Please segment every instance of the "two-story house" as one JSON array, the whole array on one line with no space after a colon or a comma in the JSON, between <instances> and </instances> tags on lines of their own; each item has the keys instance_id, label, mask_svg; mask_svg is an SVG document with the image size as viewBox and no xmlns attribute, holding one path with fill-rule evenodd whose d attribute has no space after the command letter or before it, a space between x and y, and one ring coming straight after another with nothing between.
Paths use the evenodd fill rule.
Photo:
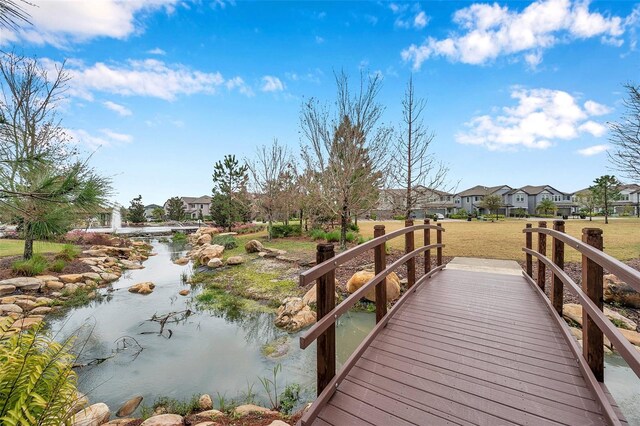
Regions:
<instances>
[{"instance_id":1,"label":"two-story house","mask_svg":"<svg viewBox=\"0 0 640 426\"><path fill-rule=\"evenodd\" d=\"M526 210L528 214L535 215L538 211L538 207L543 200L550 200L556 205L556 215L569 215L575 210L576 205L572 200L572 194L560 191L548 185L535 186L529 185L520 188L514 189L507 195L510 197L510 202L514 209L522 208Z\"/></svg>"},{"instance_id":2,"label":"two-story house","mask_svg":"<svg viewBox=\"0 0 640 426\"><path fill-rule=\"evenodd\" d=\"M624 184L619 187L620 193L619 199L613 202L614 213L620 215L631 215L640 217L640 185L636 184Z\"/></svg>"},{"instance_id":3,"label":"two-story house","mask_svg":"<svg viewBox=\"0 0 640 426\"><path fill-rule=\"evenodd\" d=\"M187 217L193 219L197 219L201 216L204 217L210 215L211 203L212 197L207 195L199 197L180 197L185 209L185 213ZM165 212L167 212L167 201L164 205Z\"/></svg>"},{"instance_id":4,"label":"two-story house","mask_svg":"<svg viewBox=\"0 0 640 426\"><path fill-rule=\"evenodd\" d=\"M454 201L454 195L450 193L433 189L427 188L423 186L417 186L412 193L412 198L415 197L415 202L411 212L411 217L415 219L423 219L428 216L439 213L445 216L454 212L456 208ZM406 198L406 189L385 189L380 192L379 200L375 209L370 212L380 219L389 219L395 216L405 214Z\"/></svg>"},{"instance_id":5,"label":"two-story house","mask_svg":"<svg viewBox=\"0 0 640 426\"><path fill-rule=\"evenodd\" d=\"M464 210L470 213L477 212L484 214L491 213L482 207L482 201L486 195L497 195L501 197L503 201L503 207L497 212L500 214L508 215L511 208L507 194L513 189L507 185L502 185L490 187L479 185L473 187L458 193L454 197L454 203L456 207L456 211Z\"/></svg>"}]
</instances>

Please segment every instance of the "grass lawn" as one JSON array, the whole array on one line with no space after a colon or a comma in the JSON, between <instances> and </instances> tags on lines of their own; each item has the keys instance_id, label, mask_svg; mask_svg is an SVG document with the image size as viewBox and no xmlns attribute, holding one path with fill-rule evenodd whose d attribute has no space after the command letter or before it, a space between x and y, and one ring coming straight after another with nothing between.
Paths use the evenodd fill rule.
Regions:
<instances>
[{"instance_id":1,"label":"grass lawn","mask_svg":"<svg viewBox=\"0 0 640 426\"><path fill-rule=\"evenodd\" d=\"M0 239L0 257L22 255L24 248L24 241L22 240ZM36 241L34 244L34 253L58 253L64 248L64 244L48 242Z\"/></svg>"},{"instance_id":2,"label":"grass lawn","mask_svg":"<svg viewBox=\"0 0 640 426\"><path fill-rule=\"evenodd\" d=\"M443 240L445 247L442 253L446 256L456 256L524 260L524 255L521 249L525 243L525 236L522 232L528 220L511 219L500 221L495 223L474 221L441 222L444 229ZM582 229L590 227L603 229L603 233L605 252L621 260L627 260L640 257L640 219L634 218L620 218L610 219L610 224L604 224L602 218L595 219L591 222L587 220L571 219L565 221L566 232L574 237L581 238ZM380 224L385 225L387 233L404 226L404 222L398 221L359 221L360 233L366 237L373 237L373 225ZM579 261L581 256L576 250L566 247L565 254L567 261ZM393 240L389 243L393 248L404 249L404 238L400 237ZM422 230L415 237L416 247L423 243ZM549 237L547 243L548 256L551 256L551 245ZM538 246L535 236L533 242L534 248ZM552 220L547 220L548 227L552 227ZM430 238L435 242L435 231ZM531 222L535 228L538 222Z\"/></svg>"}]
</instances>

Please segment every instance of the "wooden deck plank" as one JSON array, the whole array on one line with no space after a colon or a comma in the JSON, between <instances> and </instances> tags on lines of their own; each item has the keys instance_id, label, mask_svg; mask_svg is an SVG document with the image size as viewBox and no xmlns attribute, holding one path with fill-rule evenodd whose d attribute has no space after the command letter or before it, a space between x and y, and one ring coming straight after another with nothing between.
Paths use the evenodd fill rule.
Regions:
<instances>
[{"instance_id":1,"label":"wooden deck plank","mask_svg":"<svg viewBox=\"0 0 640 426\"><path fill-rule=\"evenodd\" d=\"M442 271L416 291L388 322L338 386L335 394L320 411L315 424L323 426L345 424L401 425L422 424L455 424L588 425L604 424L601 409L577 366L574 356L540 296L522 277L451 269Z\"/></svg>"}]
</instances>

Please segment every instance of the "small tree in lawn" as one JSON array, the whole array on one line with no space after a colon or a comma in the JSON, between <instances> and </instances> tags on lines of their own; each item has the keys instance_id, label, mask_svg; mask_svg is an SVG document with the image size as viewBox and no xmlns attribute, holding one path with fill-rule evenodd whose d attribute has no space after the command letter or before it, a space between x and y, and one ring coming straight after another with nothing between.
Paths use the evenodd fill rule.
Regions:
<instances>
[{"instance_id":1,"label":"small tree in lawn","mask_svg":"<svg viewBox=\"0 0 640 426\"><path fill-rule=\"evenodd\" d=\"M246 162L251 173L253 186L257 195L257 204L260 210L264 215L268 224L268 240L272 239L272 228L274 217L278 213L280 203L287 204L285 199L289 196L285 188L283 188L284 183L283 179L286 175L287 168L293 161L287 147L280 145L275 138L273 142L269 147L264 145L257 149L255 160Z\"/></svg>"},{"instance_id":2,"label":"small tree in lawn","mask_svg":"<svg viewBox=\"0 0 640 426\"><path fill-rule=\"evenodd\" d=\"M130 222L138 224L146 221L144 204L142 202L142 198L140 194L139 196L130 201L130 205L127 211L127 218Z\"/></svg>"},{"instance_id":3,"label":"small tree in lawn","mask_svg":"<svg viewBox=\"0 0 640 426\"><path fill-rule=\"evenodd\" d=\"M223 160L219 161L214 164L213 182L212 217L218 224L224 226L230 231L234 222L239 221L243 221L247 219L248 205L247 189L248 177L248 166L244 164L240 164L234 155L225 155Z\"/></svg>"},{"instance_id":4,"label":"small tree in lawn","mask_svg":"<svg viewBox=\"0 0 640 426\"><path fill-rule=\"evenodd\" d=\"M552 200L545 198L540 203L537 207L536 210L540 213L544 215L546 215L555 214L557 207L555 203Z\"/></svg>"},{"instance_id":5,"label":"small tree in lawn","mask_svg":"<svg viewBox=\"0 0 640 426\"><path fill-rule=\"evenodd\" d=\"M613 164L615 169L619 170L623 175L632 181L640 183L640 86L629 83L624 85L628 93L628 97L624 100L625 112L619 121L615 122L609 123L610 133L610 141L614 149L607 151L609 159Z\"/></svg>"},{"instance_id":6,"label":"small tree in lawn","mask_svg":"<svg viewBox=\"0 0 640 426\"><path fill-rule=\"evenodd\" d=\"M503 205L503 201L501 196L495 194L493 195L488 195L484 197L480 204L480 208L481 207L495 213L496 217L496 220L498 220L498 211Z\"/></svg>"},{"instance_id":7,"label":"small tree in lawn","mask_svg":"<svg viewBox=\"0 0 640 426\"><path fill-rule=\"evenodd\" d=\"M575 199L581 210L582 211L587 213L589 217L589 221L592 221L592 217L595 211L598 206L597 201L594 196L592 191L588 189L575 193Z\"/></svg>"},{"instance_id":8,"label":"small tree in lawn","mask_svg":"<svg viewBox=\"0 0 640 426\"><path fill-rule=\"evenodd\" d=\"M620 198L620 187L621 183L612 175L604 175L594 180L594 184L589 188L592 193L597 205L604 210L605 224L608 224L609 209L612 207L612 203Z\"/></svg>"},{"instance_id":9,"label":"small tree in lawn","mask_svg":"<svg viewBox=\"0 0 640 426\"><path fill-rule=\"evenodd\" d=\"M181 221L185 219L186 214L184 204L180 197L176 196L169 199L166 203L166 214L168 219L174 221Z\"/></svg>"}]
</instances>

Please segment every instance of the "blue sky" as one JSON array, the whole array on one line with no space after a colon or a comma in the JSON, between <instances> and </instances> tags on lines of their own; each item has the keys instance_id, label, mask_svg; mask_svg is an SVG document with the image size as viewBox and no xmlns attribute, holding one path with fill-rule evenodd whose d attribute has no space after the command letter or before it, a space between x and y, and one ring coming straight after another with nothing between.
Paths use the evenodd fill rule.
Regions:
<instances>
[{"instance_id":1,"label":"blue sky","mask_svg":"<svg viewBox=\"0 0 640 426\"><path fill-rule=\"evenodd\" d=\"M313 96L331 102L335 92L334 71L343 69L355 79L361 71L380 74L385 80L379 99L385 106L384 122L399 125L403 90L412 72L417 94L429 101L424 118L436 135L432 147L438 158L449 164L451 182L459 182L459 190L478 184L518 186L548 184L568 192L588 186L594 178L608 172L606 122L620 117L624 82L640 83L637 45L640 5L633 2L542 0L534 2L228 2L132 1L37 1L30 10L33 25L14 32L0 28L0 49L12 49L39 57L47 68L63 61L72 77L66 102L60 107L63 124L78 143L93 154L92 165L114 180L115 200L125 204L140 193L145 203L161 203L173 195L197 196L211 193L212 164L227 154L252 158L258 145L268 144L275 138L299 152L299 113L302 100Z\"/></svg>"}]
</instances>

